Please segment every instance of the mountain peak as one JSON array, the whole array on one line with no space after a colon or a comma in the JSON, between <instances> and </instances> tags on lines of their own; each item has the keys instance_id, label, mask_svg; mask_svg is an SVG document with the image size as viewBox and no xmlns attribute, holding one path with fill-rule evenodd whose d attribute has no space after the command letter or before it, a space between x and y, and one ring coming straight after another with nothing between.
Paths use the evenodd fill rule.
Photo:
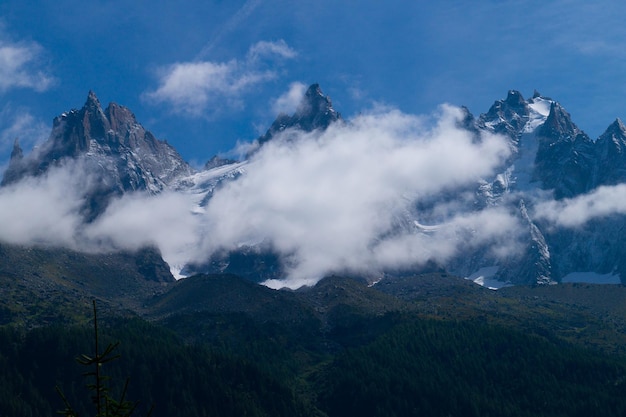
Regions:
<instances>
[{"instance_id":1,"label":"mountain peak","mask_svg":"<svg viewBox=\"0 0 626 417\"><path fill-rule=\"evenodd\" d=\"M333 109L331 100L328 96L324 95L319 85L315 83L308 88L293 117L299 117L303 130L313 130L321 127L326 128L331 123L340 117L338 113Z\"/></svg>"},{"instance_id":2,"label":"mountain peak","mask_svg":"<svg viewBox=\"0 0 626 417\"><path fill-rule=\"evenodd\" d=\"M279 115L265 134L258 139L259 145L267 142L277 134L289 128L293 128L309 132L319 129L325 129L334 122L342 119L340 114L333 108L331 99L322 92L319 84L315 83L309 86L297 108L296 112L291 116L283 114Z\"/></svg>"},{"instance_id":3,"label":"mountain peak","mask_svg":"<svg viewBox=\"0 0 626 417\"><path fill-rule=\"evenodd\" d=\"M510 105L521 105L524 101L524 99L522 95L519 91L515 90L509 90L507 94L506 102Z\"/></svg>"},{"instance_id":4,"label":"mountain peak","mask_svg":"<svg viewBox=\"0 0 626 417\"><path fill-rule=\"evenodd\" d=\"M612 129L616 131L622 132L622 134L625 134L626 132L626 127L623 123L620 118L616 118L614 122L610 125L608 129Z\"/></svg>"},{"instance_id":5,"label":"mountain peak","mask_svg":"<svg viewBox=\"0 0 626 417\"><path fill-rule=\"evenodd\" d=\"M10 157L10 160L21 160L23 157L23 151L19 143L19 138L15 138L12 150Z\"/></svg>"},{"instance_id":6,"label":"mountain peak","mask_svg":"<svg viewBox=\"0 0 626 417\"><path fill-rule=\"evenodd\" d=\"M596 142L597 144L610 143L614 144L610 146L617 146L620 150L621 154L621 149L626 143L626 127L620 119L616 117L616 119L612 124L608 126L604 133L600 136Z\"/></svg>"},{"instance_id":7,"label":"mountain peak","mask_svg":"<svg viewBox=\"0 0 626 417\"><path fill-rule=\"evenodd\" d=\"M145 190L154 193L159 192L180 177L191 174L193 170L172 147L165 142L159 140L136 121L134 114L126 107L111 103L104 112L94 91L89 91L86 102L80 110L72 110L54 118L51 134L39 150L23 157L18 143L15 144L11 160L3 178L2 185L17 181L26 176L38 176L44 174L50 167L59 165L63 160L75 160L79 158L84 162L84 169L95 171L103 183L86 192L85 218L91 219L100 214L111 197L129 191Z\"/></svg>"},{"instance_id":8,"label":"mountain peak","mask_svg":"<svg viewBox=\"0 0 626 417\"><path fill-rule=\"evenodd\" d=\"M555 140L559 140L566 139L570 141L574 140L576 136L580 131L577 126L573 123L569 114L562 106L555 101L553 101L550 106L550 110L545 122L541 127L539 133L542 136L551 138Z\"/></svg>"},{"instance_id":9,"label":"mountain peak","mask_svg":"<svg viewBox=\"0 0 626 417\"><path fill-rule=\"evenodd\" d=\"M309 86L305 94L305 96L317 96L324 97L319 84L318 83L314 83Z\"/></svg>"},{"instance_id":10,"label":"mountain peak","mask_svg":"<svg viewBox=\"0 0 626 417\"><path fill-rule=\"evenodd\" d=\"M480 116L478 121L478 125L498 133L505 134L513 139L517 137L527 122L530 110L528 104L524 99L520 92L516 90L509 90L506 99L495 101L487 113Z\"/></svg>"},{"instance_id":11,"label":"mountain peak","mask_svg":"<svg viewBox=\"0 0 626 417\"><path fill-rule=\"evenodd\" d=\"M101 108L101 106L100 102L95 93L93 90L89 90L87 99L85 103L84 107L91 108L89 107Z\"/></svg>"}]
</instances>

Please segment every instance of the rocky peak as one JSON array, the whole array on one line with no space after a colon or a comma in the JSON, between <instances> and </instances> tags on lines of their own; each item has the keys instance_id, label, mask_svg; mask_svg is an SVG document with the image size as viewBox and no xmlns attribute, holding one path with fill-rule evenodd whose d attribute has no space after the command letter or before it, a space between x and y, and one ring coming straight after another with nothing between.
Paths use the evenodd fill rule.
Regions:
<instances>
[{"instance_id":1,"label":"rocky peak","mask_svg":"<svg viewBox=\"0 0 626 417\"><path fill-rule=\"evenodd\" d=\"M481 115L478 121L479 127L485 128L494 132L507 135L515 141L524 127L528 120L530 110L527 103L519 91L513 90L508 90L507 99L495 101L487 113Z\"/></svg>"},{"instance_id":2,"label":"rocky peak","mask_svg":"<svg viewBox=\"0 0 626 417\"><path fill-rule=\"evenodd\" d=\"M284 114L280 114L265 134L258 139L259 145L267 142L277 134L289 128L293 128L309 132L319 129L325 129L334 122L341 120L341 116L332 106L332 102L330 98L323 94L319 84L312 84L307 90L297 108L295 113L291 116Z\"/></svg>"},{"instance_id":3,"label":"rocky peak","mask_svg":"<svg viewBox=\"0 0 626 417\"><path fill-rule=\"evenodd\" d=\"M333 122L339 119L339 114L333 109L331 99L322 92L319 84L312 84L307 90L294 115L298 120L304 130L311 130L319 128L325 128Z\"/></svg>"},{"instance_id":4,"label":"rocky peak","mask_svg":"<svg viewBox=\"0 0 626 417\"><path fill-rule=\"evenodd\" d=\"M93 90L89 90L87 99L85 103L84 108L94 109L96 110L100 109L101 111L101 107L100 102L95 93Z\"/></svg>"},{"instance_id":5,"label":"rocky peak","mask_svg":"<svg viewBox=\"0 0 626 417\"><path fill-rule=\"evenodd\" d=\"M510 108L516 108L522 110L525 108L525 101L522 95L519 91L515 90L509 90L505 102Z\"/></svg>"},{"instance_id":6,"label":"rocky peak","mask_svg":"<svg viewBox=\"0 0 626 417\"><path fill-rule=\"evenodd\" d=\"M597 140L595 144L596 161L594 184L596 186L617 184L626 181L626 127L619 118L613 122Z\"/></svg>"},{"instance_id":7,"label":"rocky peak","mask_svg":"<svg viewBox=\"0 0 626 417\"><path fill-rule=\"evenodd\" d=\"M73 109L54 118L52 131L48 139L38 150L22 158L16 157L22 152L14 147L14 154L5 173L2 184L6 184L17 181L26 176L37 176L45 173L50 167L59 165L64 161L81 160L85 169L95 174L100 179L98 189L85 191L89 218L93 218L104 209L111 196L119 195L127 191L145 190L154 193L159 192L174 182L177 178L191 174L193 170L170 145L157 139L137 122L135 116L128 108L112 103L103 111L101 104L94 92L90 91L83 107L79 110Z\"/></svg>"},{"instance_id":8,"label":"rocky peak","mask_svg":"<svg viewBox=\"0 0 626 417\"><path fill-rule=\"evenodd\" d=\"M592 187L593 179L595 152L593 141L573 123L569 114L558 102L552 100L549 114L544 123L536 130L539 138L539 145L535 160L534 178L541 180L543 189L553 189L556 198L568 198L578 195L587 191Z\"/></svg>"},{"instance_id":9,"label":"rocky peak","mask_svg":"<svg viewBox=\"0 0 626 417\"><path fill-rule=\"evenodd\" d=\"M4 173L0 186L3 186L10 183L14 182L20 178L20 173L22 168L24 164L23 161L24 157L22 149L19 144L19 140L20 139L16 138L13 145L12 151L10 157L9 165Z\"/></svg>"},{"instance_id":10,"label":"rocky peak","mask_svg":"<svg viewBox=\"0 0 626 417\"><path fill-rule=\"evenodd\" d=\"M543 137L549 138L555 141L562 140L566 140L571 141L575 140L576 136L581 133L577 126L572 122L570 114L557 102L553 101L551 104L550 111L546 120L543 125L539 129L538 134Z\"/></svg>"},{"instance_id":11,"label":"rocky peak","mask_svg":"<svg viewBox=\"0 0 626 417\"><path fill-rule=\"evenodd\" d=\"M135 115L127 108L114 103L110 103L104 112L104 114L112 131L119 134L128 132L131 129L138 124Z\"/></svg>"},{"instance_id":12,"label":"rocky peak","mask_svg":"<svg viewBox=\"0 0 626 417\"><path fill-rule=\"evenodd\" d=\"M597 142L609 141L614 142L617 144L624 143L626 142L626 127L618 117L605 131L599 138Z\"/></svg>"},{"instance_id":13,"label":"rocky peak","mask_svg":"<svg viewBox=\"0 0 626 417\"><path fill-rule=\"evenodd\" d=\"M19 140L20 139L16 138L13 145L12 151L10 157L11 160L19 160L23 159L23 151L21 147L20 148Z\"/></svg>"}]
</instances>

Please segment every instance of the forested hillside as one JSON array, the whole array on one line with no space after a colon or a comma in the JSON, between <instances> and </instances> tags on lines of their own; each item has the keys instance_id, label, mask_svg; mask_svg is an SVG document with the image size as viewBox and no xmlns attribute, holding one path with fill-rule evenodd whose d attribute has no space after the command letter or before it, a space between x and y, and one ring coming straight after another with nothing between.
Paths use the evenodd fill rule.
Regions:
<instances>
[{"instance_id":1,"label":"forested hillside","mask_svg":"<svg viewBox=\"0 0 626 417\"><path fill-rule=\"evenodd\" d=\"M102 366L103 373L109 377L113 396L118 394L129 377L128 401L139 401L134 415L145 415L152 406L152 416L381 416L587 416L626 415L626 359L618 351L622 330L612 323L612 332L606 317L619 318L617 310L604 310L604 320L597 320L598 311L589 305L542 301L546 289L521 289L510 295L469 287L452 277L442 277L441 287L430 286L433 276L412 279L413 289L398 296L390 286L384 292L353 279L336 277L323 280L318 286L298 292L274 291L228 276L201 276L175 284L176 290L153 298L139 314L123 310L124 318L109 305L100 314L101 345L118 341L120 358ZM71 325L26 326L7 324L0 328L0 415L17 416L52 415L65 407L55 388L59 387L81 416L94 415L84 369L74 358L94 351L92 323L78 319ZM602 333L603 340L590 344L569 336L568 330L580 324L585 319L590 325L589 341ZM569 288L591 303L603 287L573 286ZM88 307L78 304L76 318L90 315ZM186 301L175 309L170 306L179 296ZM622 293L622 287L613 287L614 293Z\"/></svg>"}]
</instances>

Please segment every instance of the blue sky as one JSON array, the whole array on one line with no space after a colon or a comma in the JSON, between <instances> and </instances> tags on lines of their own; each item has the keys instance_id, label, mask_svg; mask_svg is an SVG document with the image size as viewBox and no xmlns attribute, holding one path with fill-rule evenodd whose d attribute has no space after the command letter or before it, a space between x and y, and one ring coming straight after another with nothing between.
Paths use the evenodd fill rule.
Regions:
<instances>
[{"instance_id":1,"label":"blue sky","mask_svg":"<svg viewBox=\"0 0 626 417\"><path fill-rule=\"evenodd\" d=\"M238 142L251 141L268 128L278 111L292 111L294 101L306 85L318 82L337 108L346 118L382 103L410 114L430 114L442 103L467 106L475 116L487 111L494 101L505 97L508 89L519 89L526 98L536 90L559 101L582 129L595 139L617 117L626 118L626 26L622 21L626 8L621 2L549 1L377 1L369 0L336 2L325 0L292 2L284 0L192 1L43 1L5 0L0 3L0 169L5 167L14 137L19 137L26 151L49 135L52 118L64 111L82 106L89 90L95 91L104 106L112 101L129 107L146 128L175 146L187 161L199 166L215 154L231 151Z\"/></svg>"}]
</instances>

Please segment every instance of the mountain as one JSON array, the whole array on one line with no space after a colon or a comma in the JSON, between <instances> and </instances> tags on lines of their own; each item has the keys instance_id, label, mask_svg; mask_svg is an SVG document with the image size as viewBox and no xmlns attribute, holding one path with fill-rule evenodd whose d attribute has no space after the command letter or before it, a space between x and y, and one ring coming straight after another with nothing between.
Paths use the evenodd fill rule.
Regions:
<instances>
[{"instance_id":1,"label":"mountain","mask_svg":"<svg viewBox=\"0 0 626 417\"><path fill-rule=\"evenodd\" d=\"M49 415L64 405L53 389L59 385L71 403L90 410L91 400L74 357L91 351L91 300L97 300L102 343L120 341L120 360L102 366L108 381L122 383L130 375L128 399L141 401L136 411L146 415L154 402L154 415L372 415L624 415L626 408L622 395L626 379L625 286L559 283L575 272L626 277L625 215L604 215L578 228L559 227L536 215L535 208L545 201L561 204L603 187L624 183L626 129L618 118L595 142L579 129L559 103L536 92L530 100L513 90L477 118L464 108L457 126L468 130L477 142L487 133L504 135L511 152L493 174L436 196L469 214L499 207L516 217L523 230L517 256L493 257L493 242L470 247L444 265L432 264L381 272L383 278L375 282L366 273L330 274L311 287L277 291L253 282L282 276L284 259L267 241L208 256L207 263L188 266L189 272L216 272L175 280L157 248L148 247L132 252L88 253L36 244L24 247L0 242L0 371L0 415ZM157 140L138 124L128 109L112 104L104 111L92 93L83 108L57 117L48 143L26 156L16 140L3 187L20 187L24 179L39 178L74 163L100 169L102 198L90 188L85 196L97 202L90 213L97 219L111 197L133 191L182 193L189 198L191 212L200 214L220 188L254 174L255 153L242 162L213 157L202 170L193 171L168 144ZM283 132L324 129L342 120L316 85L311 87L294 116L280 116L260 142L263 146ZM435 235L440 225L420 225L417 214L436 208L438 201L417 201L400 215L389 233ZM485 286L504 287L490 292Z\"/></svg>"},{"instance_id":2,"label":"mountain","mask_svg":"<svg viewBox=\"0 0 626 417\"><path fill-rule=\"evenodd\" d=\"M321 91L319 84L312 84L305 93L295 112L291 115L279 114L265 134L256 139L258 147L241 162L213 157L205 166L204 170L181 181L180 189L201 197L196 199L200 207L205 207L215 191L226 182L234 180L246 174L246 166L259 148L279 135L290 131L303 132L310 132L327 129L331 124L344 121L341 116L333 107L331 99ZM279 279L284 276L284 269L282 257L274 251L270 244L264 243L253 245L244 244L233 250L222 250L213 254L204 262L188 264L183 272L187 274L201 273L227 273L245 277L253 281L260 282L271 279Z\"/></svg>"},{"instance_id":3,"label":"mountain","mask_svg":"<svg viewBox=\"0 0 626 417\"><path fill-rule=\"evenodd\" d=\"M477 119L474 129L502 134L508 137L511 155L494 178L485 180L476 193L481 208L489 205L506 206L518 211L519 220L528 225L527 244L522 254L502 263L477 253L470 257L474 261L457 261L456 273L468 276L471 272L470 263L475 270L491 264L498 265L497 279L518 284L535 284L556 283L570 274L581 272L592 272L599 275L617 274L626 279L626 271L622 266L623 251L619 232L626 224L624 216L609 216L592 221L584 228L572 229L555 227L545 221L532 219L528 212L538 200L537 193L543 191L557 200L568 199L583 195L604 185L615 185L624 181L624 126L618 119L594 142L573 122L570 115L559 103L536 92L531 99L525 100L518 91L510 90L506 99L496 101L489 111Z\"/></svg>"},{"instance_id":4,"label":"mountain","mask_svg":"<svg viewBox=\"0 0 626 417\"><path fill-rule=\"evenodd\" d=\"M131 191L147 191L151 193L158 193L169 186L179 177L191 175L194 171L183 159L173 147L166 142L158 140L137 121L133 113L125 107L111 102L104 110L94 92L90 91L83 107L79 110L73 109L54 118L52 130L48 140L40 147L25 157L17 142L14 147L9 164L1 183L4 186L15 183L28 176L43 176L53 167L60 167L70 163L82 163L87 174L93 176L94 180L87 192L84 210L86 217L92 219L103 211L112 197Z\"/></svg>"},{"instance_id":5,"label":"mountain","mask_svg":"<svg viewBox=\"0 0 626 417\"><path fill-rule=\"evenodd\" d=\"M276 135L289 129L295 129L310 132L320 129L325 129L333 123L343 120L340 114L333 108L331 99L327 96L323 94L319 84L312 84L305 93L304 96L293 115L279 114L265 134L258 138L258 143L262 145L270 140Z\"/></svg>"},{"instance_id":6,"label":"mountain","mask_svg":"<svg viewBox=\"0 0 626 417\"><path fill-rule=\"evenodd\" d=\"M442 204L456 204L465 213L480 213L484 210L498 208L505 210L515 217L523 229L517 237L518 251L507 256L497 255L492 242L485 242L463 251L444 263L432 261L425 265L415 265L372 272L368 279L373 282L382 277L397 277L418 272L443 270L497 287L510 284L536 285L557 283L569 277L584 274L626 279L626 240L620 232L626 225L624 215L601 216L576 229L556 226L535 213L536 206L546 201L566 202L606 186L621 184L626 181L626 126L617 118L597 140L593 140L575 124L570 115L560 103L535 91L531 98L525 99L519 91L510 90L504 99L496 100L487 112L474 117L466 107L456 127L469 131L477 142L486 134L501 135L506 139L510 152L492 175L434 196L422 198L396 217L387 235L429 235L446 224L426 226L419 219L429 219L434 222L442 216L435 210ZM187 195L192 213L202 213L216 193L223 187L248 175L263 146L283 134L288 141L292 133L324 130L335 123L347 124L317 83L308 88L293 115L280 114L265 133L256 140L257 149L241 161L214 157L198 172L190 167L169 143L157 139L139 123L128 108L112 103L103 109L94 93L90 91L83 108L66 112L55 118L49 139L40 147L25 155L16 139L8 167L2 180L2 187L18 186L22 179L43 177L55 169L80 166L72 175L83 191L82 216L91 222L104 212L112 198L139 191L154 195L166 190ZM257 282L285 277L285 257L274 249L271 241L261 239L259 243L241 242L235 249L224 248L185 266L184 273L232 273Z\"/></svg>"}]
</instances>

